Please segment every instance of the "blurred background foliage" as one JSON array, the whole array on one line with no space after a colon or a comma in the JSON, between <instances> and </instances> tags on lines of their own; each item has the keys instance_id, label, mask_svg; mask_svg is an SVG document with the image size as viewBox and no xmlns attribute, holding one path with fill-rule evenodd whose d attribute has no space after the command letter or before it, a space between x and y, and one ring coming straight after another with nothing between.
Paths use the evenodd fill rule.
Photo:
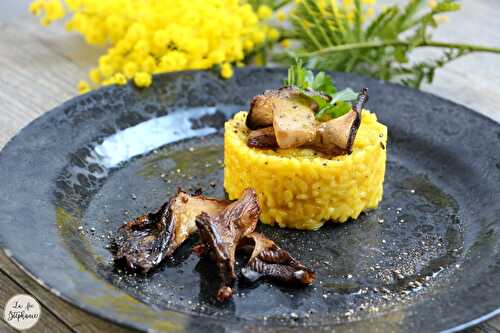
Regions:
<instances>
[{"instance_id":1,"label":"blurred background foliage","mask_svg":"<svg viewBox=\"0 0 500 333\"><path fill-rule=\"evenodd\" d=\"M353 72L418 88L425 82L432 82L437 69L458 58L474 52L500 53L500 48L456 42L451 43L435 40L432 32L447 21L446 14L460 10L460 4L453 0L405 0L393 5L381 5L372 0L198 0L187 1L153 0L145 1L131 0L34 0L29 10L39 17L42 24L47 25L63 19L67 30L80 32L89 44L102 45L105 50L98 63L89 73L89 79L79 82L79 91L84 92L101 85L124 84L132 79L137 86L146 87L151 84L151 75L168 71L217 68L223 78L231 78L234 66L277 64L289 65L294 57L300 57L310 69ZM441 50L435 57L416 61L412 60L415 50L425 48Z\"/></svg>"}]
</instances>

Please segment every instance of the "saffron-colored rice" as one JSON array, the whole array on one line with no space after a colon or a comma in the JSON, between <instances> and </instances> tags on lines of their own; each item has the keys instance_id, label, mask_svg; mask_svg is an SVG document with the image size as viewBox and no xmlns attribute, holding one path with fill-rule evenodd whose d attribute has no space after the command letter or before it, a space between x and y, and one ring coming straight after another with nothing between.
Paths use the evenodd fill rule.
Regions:
<instances>
[{"instance_id":1,"label":"saffron-colored rice","mask_svg":"<svg viewBox=\"0 0 500 333\"><path fill-rule=\"evenodd\" d=\"M248 147L246 143L249 130L245 124L247 112L239 112L225 124L224 159L224 186L231 200L239 198L245 188L252 187L257 192L262 211L260 219L264 223L299 229L318 229L327 221L344 222L351 218L356 219L361 212L377 207L383 195L383 183L385 174L387 130L386 126L378 122L375 114L363 110L361 124L356 136L352 154L348 155L330 157L309 149L297 148L291 149L261 150Z\"/></svg>"}]
</instances>

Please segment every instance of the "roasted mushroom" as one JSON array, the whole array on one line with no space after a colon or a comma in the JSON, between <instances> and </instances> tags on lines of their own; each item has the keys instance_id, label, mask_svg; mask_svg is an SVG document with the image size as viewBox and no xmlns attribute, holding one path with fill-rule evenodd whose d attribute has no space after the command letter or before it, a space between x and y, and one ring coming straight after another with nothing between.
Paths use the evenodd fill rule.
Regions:
<instances>
[{"instance_id":1,"label":"roasted mushroom","mask_svg":"<svg viewBox=\"0 0 500 333\"><path fill-rule=\"evenodd\" d=\"M313 148L321 151L327 154L335 155L344 154L349 154L352 152L352 148L357 130L359 127L361 121L360 116L356 111L352 110L342 116L322 123L318 128L315 142L311 145Z\"/></svg>"},{"instance_id":2,"label":"roasted mushroom","mask_svg":"<svg viewBox=\"0 0 500 333\"><path fill-rule=\"evenodd\" d=\"M315 279L315 273L311 270L295 259L286 251L280 248L271 240L267 238L262 234L255 232L246 236L242 241L241 246L249 245L253 247L252 254L247 264L241 271L243 276L247 279L253 282L261 278L266 278L279 281L287 284L304 285L308 285L313 283Z\"/></svg>"},{"instance_id":3,"label":"roasted mushroom","mask_svg":"<svg viewBox=\"0 0 500 333\"><path fill-rule=\"evenodd\" d=\"M201 244L195 248L198 254L207 255L216 264L221 281L217 296L218 301L224 301L230 298L233 292L232 285L236 279L236 275L234 267L235 263L235 253L240 239L253 232L256 226L260 213L260 209L257 198L256 193L253 189L246 189L240 199L226 207L221 213L216 216L211 216L205 213L200 214L196 219L196 224L199 231Z\"/></svg>"},{"instance_id":4,"label":"roasted mushroom","mask_svg":"<svg viewBox=\"0 0 500 333\"><path fill-rule=\"evenodd\" d=\"M321 123L316 123L313 131L312 127L313 121L306 111L294 112L277 111L273 114L278 117L283 117L283 121L276 127L259 130L250 132L247 144L251 148L269 149L280 148L301 147L310 148L319 151L328 155L342 155L352 153L352 148L356 134L361 122L361 112L365 104L368 100L368 91L365 87L360 93L357 101L349 112L340 117ZM273 140L272 133L275 133L276 140ZM312 135L314 130L314 136L311 140ZM301 121L294 122L296 119Z\"/></svg>"},{"instance_id":5,"label":"roasted mushroom","mask_svg":"<svg viewBox=\"0 0 500 333\"><path fill-rule=\"evenodd\" d=\"M312 146L318 150L328 153L329 151L338 152L345 154L351 154L354 141L357 131L361 123L361 112L365 104L368 100L368 89L364 87L358 96L358 100L353 106L351 110L342 116L325 122L318 127L316 139Z\"/></svg>"},{"instance_id":6,"label":"roasted mushroom","mask_svg":"<svg viewBox=\"0 0 500 333\"><path fill-rule=\"evenodd\" d=\"M273 127L267 127L260 129L251 131L248 136L247 145L250 147L263 149L274 148L278 147Z\"/></svg>"},{"instance_id":7,"label":"roasted mushroom","mask_svg":"<svg viewBox=\"0 0 500 333\"><path fill-rule=\"evenodd\" d=\"M114 259L117 264L133 271L147 272L157 265L166 257L172 254L190 235L196 231L195 218L203 212L210 216L214 216L219 213L228 205L227 201L213 199L200 195L191 195L179 190L176 195L167 202L155 213L146 214L126 223L119 228L114 243L115 247Z\"/></svg>"},{"instance_id":8,"label":"roasted mushroom","mask_svg":"<svg viewBox=\"0 0 500 333\"><path fill-rule=\"evenodd\" d=\"M303 96L304 91L301 92L295 88L290 86L286 86L279 89L267 90L263 94L255 96L252 100L249 112L246 119L246 125L249 129L254 130L271 126L273 125L273 115L275 110L280 109L285 111L290 109L298 103L308 107L314 111L316 110L317 106L311 99ZM305 91L305 93L309 95L320 96L328 101L331 97L312 91Z\"/></svg>"},{"instance_id":9,"label":"roasted mushroom","mask_svg":"<svg viewBox=\"0 0 500 333\"><path fill-rule=\"evenodd\" d=\"M274 131L279 148L286 148L299 147L311 143L315 140L317 123L313 110L307 105L291 99L275 99L273 102L274 107L273 120L273 125Z\"/></svg>"},{"instance_id":10,"label":"roasted mushroom","mask_svg":"<svg viewBox=\"0 0 500 333\"><path fill-rule=\"evenodd\" d=\"M249 129L254 130L270 126L272 126L273 108L272 100L275 98L279 98L279 93L275 90L269 90L264 92L264 94L258 95L254 97L251 102L249 111L246 120L246 125Z\"/></svg>"}]
</instances>

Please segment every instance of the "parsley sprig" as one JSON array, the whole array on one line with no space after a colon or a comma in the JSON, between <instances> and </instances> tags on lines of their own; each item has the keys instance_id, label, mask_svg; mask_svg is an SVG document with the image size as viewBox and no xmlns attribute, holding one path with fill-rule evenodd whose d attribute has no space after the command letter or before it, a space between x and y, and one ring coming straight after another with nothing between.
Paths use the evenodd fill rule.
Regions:
<instances>
[{"instance_id":1,"label":"parsley sprig","mask_svg":"<svg viewBox=\"0 0 500 333\"><path fill-rule=\"evenodd\" d=\"M300 59L296 59L294 64L288 70L288 76L284 81L284 85L292 86L299 90L304 96L314 101L318 106L318 112L316 112L316 118L323 121L341 116L346 113L351 109L351 102L357 99L358 95L350 88L337 91L332 78L324 72L320 72L316 75L310 70L303 67L303 63Z\"/></svg>"}]
</instances>

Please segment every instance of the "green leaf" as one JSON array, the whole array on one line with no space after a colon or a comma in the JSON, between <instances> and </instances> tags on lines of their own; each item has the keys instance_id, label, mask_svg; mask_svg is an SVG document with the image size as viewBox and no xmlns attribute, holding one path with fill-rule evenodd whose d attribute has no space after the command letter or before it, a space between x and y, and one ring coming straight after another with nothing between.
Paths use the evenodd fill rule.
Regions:
<instances>
[{"instance_id":1,"label":"green leaf","mask_svg":"<svg viewBox=\"0 0 500 333\"><path fill-rule=\"evenodd\" d=\"M336 105L331 105L331 104L325 108L321 110L316 114L316 118L319 120L324 121L342 116L343 115L351 110L352 106L349 102L340 101L335 104Z\"/></svg>"},{"instance_id":2,"label":"green leaf","mask_svg":"<svg viewBox=\"0 0 500 333\"><path fill-rule=\"evenodd\" d=\"M301 91L301 92L303 96L304 96L314 101L318 106L320 110L323 108L327 107L329 104L329 103L325 98L321 96L316 93L304 90Z\"/></svg>"},{"instance_id":3,"label":"green leaf","mask_svg":"<svg viewBox=\"0 0 500 333\"><path fill-rule=\"evenodd\" d=\"M317 90L322 86L324 81L326 77L326 74L323 72L321 72L317 74L310 86L312 89Z\"/></svg>"},{"instance_id":4,"label":"green leaf","mask_svg":"<svg viewBox=\"0 0 500 333\"><path fill-rule=\"evenodd\" d=\"M289 67L287 79L284 81L284 85L290 85L302 90L305 95L309 95L306 90L308 89L330 95L336 92L336 89L333 82L332 78L323 72L321 72L316 75L310 70L304 69L302 62L299 58L295 58L295 64Z\"/></svg>"},{"instance_id":5,"label":"green leaf","mask_svg":"<svg viewBox=\"0 0 500 333\"><path fill-rule=\"evenodd\" d=\"M433 9L433 12L436 13L448 12L457 11L461 8L460 4L454 1L447 0L447 1L440 3Z\"/></svg>"},{"instance_id":6,"label":"green leaf","mask_svg":"<svg viewBox=\"0 0 500 333\"><path fill-rule=\"evenodd\" d=\"M406 48L400 47L399 47L395 49L394 55L397 62L402 63L408 63L408 59L406 56Z\"/></svg>"},{"instance_id":7,"label":"green leaf","mask_svg":"<svg viewBox=\"0 0 500 333\"><path fill-rule=\"evenodd\" d=\"M354 92L351 88L346 88L332 95L332 99L329 104L334 104L339 101L349 102L352 101L356 100L358 97L358 93Z\"/></svg>"},{"instance_id":8,"label":"green leaf","mask_svg":"<svg viewBox=\"0 0 500 333\"><path fill-rule=\"evenodd\" d=\"M316 115L317 120L325 120L338 117L344 114L350 110L351 106L351 102L358 98L358 94L350 88L346 88L330 96L332 97L331 101L325 106L322 107L319 103L320 109Z\"/></svg>"},{"instance_id":9,"label":"green leaf","mask_svg":"<svg viewBox=\"0 0 500 333\"><path fill-rule=\"evenodd\" d=\"M289 67L287 79L284 80L283 84L293 86L300 91L301 95L315 102L318 106L319 110L316 115L316 119L328 119L337 117L349 111L350 107L350 102L357 99L358 94L349 88L337 92L332 78L324 72L320 72L316 75L311 71L304 68L302 62L299 58L295 58L295 63ZM323 95L330 96L329 100Z\"/></svg>"},{"instance_id":10,"label":"green leaf","mask_svg":"<svg viewBox=\"0 0 500 333\"><path fill-rule=\"evenodd\" d=\"M386 9L379 14L370 24L366 30L366 38L369 39L370 37L379 35L387 26L389 22L391 22L394 17L399 13L399 8L396 6L391 6Z\"/></svg>"},{"instance_id":11,"label":"green leaf","mask_svg":"<svg viewBox=\"0 0 500 333\"><path fill-rule=\"evenodd\" d=\"M301 89L306 89L310 88L313 84L315 79L313 72L303 67L303 63L299 58L295 58L295 64L290 66L288 70L288 75L286 80L284 80L284 85L294 86Z\"/></svg>"},{"instance_id":12,"label":"green leaf","mask_svg":"<svg viewBox=\"0 0 500 333\"><path fill-rule=\"evenodd\" d=\"M362 40L362 7L361 0L354 0L354 7L355 5L354 14L355 15L354 22L354 30L357 42Z\"/></svg>"},{"instance_id":13,"label":"green leaf","mask_svg":"<svg viewBox=\"0 0 500 333\"><path fill-rule=\"evenodd\" d=\"M323 72L321 72L316 75L313 82L311 86L310 84L310 88L316 91L322 92L326 94L334 94L336 91L333 80L330 76L327 75Z\"/></svg>"},{"instance_id":14,"label":"green leaf","mask_svg":"<svg viewBox=\"0 0 500 333\"><path fill-rule=\"evenodd\" d=\"M410 0L404 8L403 13L399 20L398 24L400 31L401 32L405 31L411 27L409 23L412 19L426 3L426 0Z\"/></svg>"},{"instance_id":15,"label":"green leaf","mask_svg":"<svg viewBox=\"0 0 500 333\"><path fill-rule=\"evenodd\" d=\"M305 72L305 82L304 87L300 87L303 88L305 88L304 89L312 87L314 83L315 79L313 71L307 70Z\"/></svg>"}]
</instances>

